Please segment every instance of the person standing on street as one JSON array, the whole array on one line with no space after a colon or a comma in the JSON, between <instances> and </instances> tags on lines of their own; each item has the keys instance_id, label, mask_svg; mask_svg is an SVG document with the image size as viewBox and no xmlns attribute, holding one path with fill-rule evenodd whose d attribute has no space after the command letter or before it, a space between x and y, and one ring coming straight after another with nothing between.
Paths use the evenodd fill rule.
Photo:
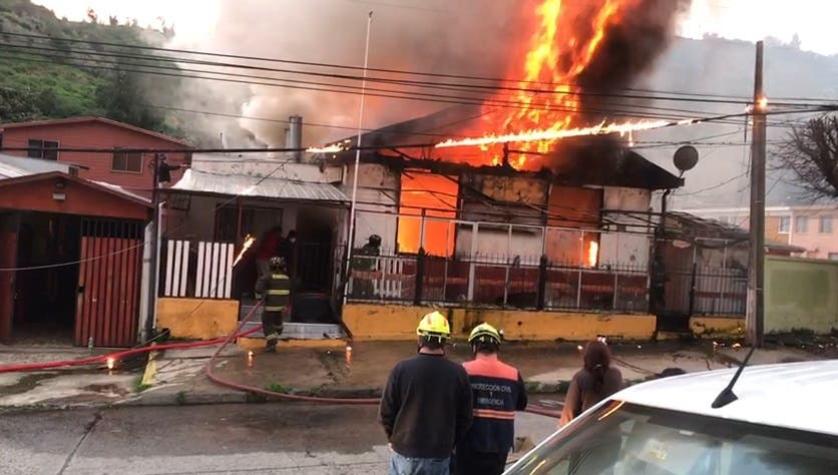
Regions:
<instances>
[{"instance_id":1,"label":"person standing on street","mask_svg":"<svg viewBox=\"0 0 838 475\"><path fill-rule=\"evenodd\" d=\"M587 343L583 353L583 368L575 374L571 381L566 398L559 425L561 427L567 424L586 410L606 398L619 391L622 387L622 376L619 370L610 366L611 360L610 350L604 341L598 340Z\"/></svg>"},{"instance_id":2,"label":"person standing on street","mask_svg":"<svg viewBox=\"0 0 838 475\"><path fill-rule=\"evenodd\" d=\"M275 256L269 259L269 275L261 276L257 282L255 290L262 300L263 304L262 319L263 331L266 341L265 352L275 352L278 341L283 329L283 315L290 301L291 295L291 282L286 272L284 258Z\"/></svg>"},{"instance_id":3,"label":"person standing on street","mask_svg":"<svg viewBox=\"0 0 838 475\"><path fill-rule=\"evenodd\" d=\"M527 395L522 376L517 369L502 362L498 355L500 349L501 339L500 333L491 325L484 323L474 327L469 337L474 359L463 365L469 377L473 395L473 424L457 446L455 456L455 473L459 475L499 475L504 471L508 455L513 448L515 411L523 411L527 405Z\"/></svg>"},{"instance_id":4,"label":"person standing on street","mask_svg":"<svg viewBox=\"0 0 838 475\"><path fill-rule=\"evenodd\" d=\"M379 419L388 438L392 452L389 467L389 475L449 475L451 456L457 443L467 430L472 420L472 392L465 369L460 365L447 359L445 355L445 345L450 336L450 328L446 317L436 311L423 316L417 328L419 350L416 356L398 363L390 374L380 404Z\"/></svg>"}]
</instances>

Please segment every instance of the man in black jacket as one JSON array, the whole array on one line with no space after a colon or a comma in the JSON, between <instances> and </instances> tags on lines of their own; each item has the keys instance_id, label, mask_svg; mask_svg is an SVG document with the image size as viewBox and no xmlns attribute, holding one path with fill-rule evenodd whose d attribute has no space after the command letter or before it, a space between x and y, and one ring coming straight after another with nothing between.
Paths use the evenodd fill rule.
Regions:
<instances>
[{"instance_id":1,"label":"man in black jacket","mask_svg":"<svg viewBox=\"0 0 838 475\"><path fill-rule=\"evenodd\" d=\"M445 358L444 346L450 335L448 320L440 312L433 312L423 317L417 329L419 344L418 356L399 362L389 376L380 405L380 421L386 432L392 452L389 468L390 475L448 475L450 471L450 460L454 447L470 426L472 418L472 392L467 373L462 366Z\"/></svg>"}]
</instances>

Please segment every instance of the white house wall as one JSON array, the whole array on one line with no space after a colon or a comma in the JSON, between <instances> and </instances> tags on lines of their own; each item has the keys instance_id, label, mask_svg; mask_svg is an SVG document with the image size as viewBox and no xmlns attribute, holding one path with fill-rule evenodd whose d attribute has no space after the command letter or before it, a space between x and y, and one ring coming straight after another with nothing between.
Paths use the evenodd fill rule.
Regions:
<instances>
[{"instance_id":1,"label":"white house wall","mask_svg":"<svg viewBox=\"0 0 838 475\"><path fill-rule=\"evenodd\" d=\"M601 265L640 266L644 267L649 264L649 235L625 232L603 233L600 239L600 256L599 261ZM646 212L650 209L651 197L651 192L647 190L613 187L604 188L603 209L610 210ZM638 225L638 220L618 213L610 213L607 219L617 225L634 226ZM617 232L616 226L611 224L610 228Z\"/></svg>"},{"instance_id":2,"label":"white house wall","mask_svg":"<svg viewBox=\"0 0 838 475\"><path fill-rule=\"evenodd\" d=\"M367 242L370 235L377 234L382 237L382 248L387 251L394 251L396 247L397 219L397 201L399 186L399 175L382 165L376 164L361 164L357 192L357 200L356 227L354 243L354 247L361 247ZM348 172L341 189L351 199L352 195L354 167L348 167Z\"/></svg>"}]
</instances>

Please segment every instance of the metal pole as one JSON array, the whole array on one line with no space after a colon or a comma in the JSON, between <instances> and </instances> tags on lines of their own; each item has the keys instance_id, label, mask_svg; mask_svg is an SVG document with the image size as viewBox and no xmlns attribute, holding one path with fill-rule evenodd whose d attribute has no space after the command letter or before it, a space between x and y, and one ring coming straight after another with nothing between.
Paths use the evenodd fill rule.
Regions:
<instances>
[{"instance_id":1,"label":"metal pole","mask_svg":"<svg viewBox=\"0 0 838 475\"><path fill-rule=\"evenodd\" d=\"M368 67L371 27L373 15L372 9L368 15L365 45L363 76L359 110L359 115L357 135L357 145L354 168L351 204L349 220L350 222L349 227L347 251L346 262L346 271L347 277L351 272L350 267L354 242L357 191L360 160L363 125ZM344 291L344 305L347 300L347 293Z\"/></svg>"},{"instance_id":2,"label":"metal pole","mask_svg":"<svg viewBox=\"0 0 838 475\"><path fill-rule=\"evenodd\" d=\"M763 42L759 41L756 45L755 84L754 92L751 171L750 216L750 260L748 288L748 301L746 323L748 343L761 348L763 341L764 309L764 260L765 214L766 134L766 102L763 86Z\"/></svg>"},{"instance_id":3,"label":"metal pole","mask_svg":"<svg viewBox=\"0 0 838 475\"><path fill-rule=\"evenodd\" d=\"M160 210L159 187L159 160L160 154L154 154L153 163L152 204L153 214L151 224L150 249L149 282L147 301L147 316L145 324L145 333L144 338L147 340L152 338L155 326L157 291L157 280L159 273L159 226Z\"/></svg>"}]
</instances>

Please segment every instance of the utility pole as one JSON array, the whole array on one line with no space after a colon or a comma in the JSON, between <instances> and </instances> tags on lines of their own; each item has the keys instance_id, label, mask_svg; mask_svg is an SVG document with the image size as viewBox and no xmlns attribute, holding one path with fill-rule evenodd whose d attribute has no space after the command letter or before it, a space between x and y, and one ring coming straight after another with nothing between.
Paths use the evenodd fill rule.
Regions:
<instances>
[{"instance_id":1,"label":"utility pole","mask_svg":"<svg viewBox=\"0 0 838 475\"><path fill-rule=\"evenodd\" d=\"M764 95L763 80L763 41L756 43L756 57L754 102L752 106L753 127L752 132L750 206L750 262L748 284L746 326L748 344L760 348L763 344L764 324L764 278L765 238L766 146L766 118L767 100Z\"/></svg>"},{"instance_id":2,"label":"utility pole","mask_svg":"<svg viewBox=\"0 0 838 475\"><path fill-rule=\"evenodd\" d=\"M145 334L144 336L146 340L152 338L155 326L156 307L157 297L157 280L159 273L159 244L158 240L159 234L159 204L160 158L162 154L155 152L153 160L152 206L153 208L153 216L150 224L151 232L149 245L151 246L150 250L149 281L147 300L147 314L145 324Z\"/></svg>"},{"instance_id":3,"label":"utility pole","mask_svg":"<svg viewBox=\"0 0 838 475\"><path fill-rule=\"evenodd\" d=\"M364 55L364 64L359 111L353 179L351 202L349 217L349 225L346 258L345 262L346 266L344 277L344 289L343 304L347 302L346 286L349 280L352 262L351 262L355 236L355 228L358 181L360 170L360 158L361 152L365 105L365 97L367 85L371 31L373 16L372 9L368 14Z\"/></svg>"}]
</instances>

